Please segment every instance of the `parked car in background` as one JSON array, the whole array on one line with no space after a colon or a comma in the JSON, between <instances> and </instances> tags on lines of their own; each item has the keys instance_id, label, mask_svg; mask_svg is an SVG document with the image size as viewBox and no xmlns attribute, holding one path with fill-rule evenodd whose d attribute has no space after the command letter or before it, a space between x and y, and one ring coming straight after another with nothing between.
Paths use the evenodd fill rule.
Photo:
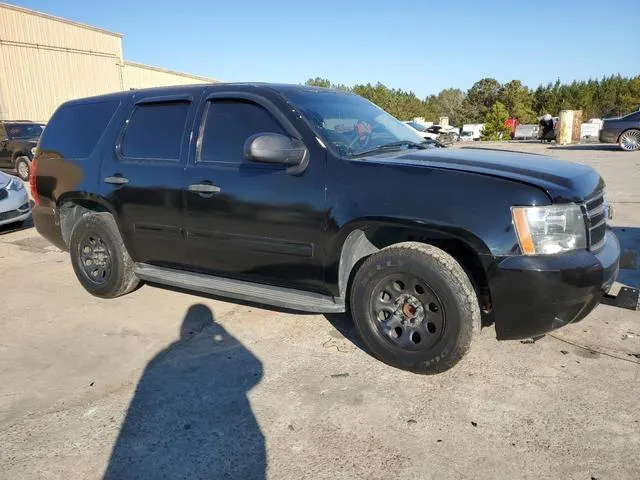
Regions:
<instances>
[{"instance_id":1,"label":"parked car in background","mask_svg":"<svg viewBox=\"0 0 640 480\"><path fill-rule=\"evenodd\" d=\"M469 131L473 133L473 140L480 140L484 126L483 122L479 124L464 124L462 128L462 131Z\"/></svg>"},{"instance_id":2,"label":"parked car in background","mask_svg":"<svg viewBox=\"0 0 640 480\"><path fill-rule=\"evenodd\" d=\"M28 121L14 121L0 120L0 168L15 171L22 180L28 180L31 168L31 163L38 140L44 129L45 124Z\"/></svg>"},{"instance_id":3,"label":"parked car in background","mask_svg":"<svg viewBox=\"0 0 640 480\"><path fill-rule=\"evenodd\" d=\"M617 143L624 151L636 151L640 149L640 111L637 111L622 117L604 119L599 136L600 141L604 143Z\"/></svg>"},{"instance_id":4,"label":"parked car in background","mask_svg":"<svg viewBox=\"0 0 640 480\"><path fill-rule=\"evenodd\" d=\"M28 192L23 183L19 178L0 172L0 226L11 224L18 224L28 219L31 215L31 205Z\"/></svg>"},{"instance_id":5,"label":"parked car in background","mask_svg":"<svg viewBox=\"0 0 640 480\"><path fill-rule=\"evenodd\" d=\"M454 127L445 127L438 125L434 125L426 126L414 121L403 122L410 127L423 138L437 141L440 145L449 145L460 139Z\"/></svg>"},{"instance_id":6,"label":"parked car in background","mask_svg":"<svg viewBox=\"0 0 640 480\"><path fill-rule=\"evenodd\" d=\"M438 135L434 133L427 130L432 126L426 126L414 121L407 121L403 122L410 127L420 135L424 138L436 139Z\"/></svg>"},{"instance_id":7,"label":"parked car in background","mask_svg":"<svg viewBox=\"0 0 640 480\"><path fill-rule=\"evenodd\" d=\"M463 130L460 134L459 140L465 142L470 141L474 141L474 132L470 131Z\"/></svg>"},{"instance_id":8,"label":"parked car in background","mask_svg":"<svg viewBox=\"0 0 640 480\"><path fill-rule=\"evenodd\" d=\"M539 126L532 124L519 124L516 128L514 134L514 139L523 140L534 139L538 139Z\"/></svg>"}]
</instances>

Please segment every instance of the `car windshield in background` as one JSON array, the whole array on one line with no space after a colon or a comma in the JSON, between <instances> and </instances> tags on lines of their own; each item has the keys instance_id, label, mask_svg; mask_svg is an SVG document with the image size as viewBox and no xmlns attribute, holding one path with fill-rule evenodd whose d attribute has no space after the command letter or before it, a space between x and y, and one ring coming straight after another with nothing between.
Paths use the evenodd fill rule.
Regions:
<instances>
[{"instance_id":1,"label":"car windshield in background","mask_svg":"<svg viewBox=\"0 0 640 480\"><path fill-rule=\"evenodd\" d=\"M427 129L427 127L416 122L407 122L407 124L416 130L421 132L425 132Z\"/></svg>"},{"instance_id":2,"label":"car windshield in background","mask_svg":"<svg viewBox=\"0 0 640 480\"><path fill-rule=\"evenodd\" d=\"M12 139L25 138L39 138L43 131L45 125L39 124L11 124L9 123L5 125L8 137Z\"/></svg>"},{"instance_id":3,"label":"car windshield in background","mask_svg":"<svg viewBox=\"0 0 640 480\"><path fill-rule=\"evenodd\" d=\"M298 109L312 125L319 137L333 146L341 155L350 157L369 152L374 154L420 146L425 140L408 126L387 113L372 103L356 95L330 90L298 90L287 92L285 96L290 103Z\"/></svg>"}]
</instances>

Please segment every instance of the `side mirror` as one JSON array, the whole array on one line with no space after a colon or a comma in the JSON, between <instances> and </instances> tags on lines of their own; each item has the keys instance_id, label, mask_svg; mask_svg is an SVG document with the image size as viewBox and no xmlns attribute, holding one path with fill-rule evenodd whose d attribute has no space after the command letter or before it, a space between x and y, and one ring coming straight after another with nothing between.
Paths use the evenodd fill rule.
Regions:
<instances>
[{"instance_id":1,"label":"side mirror","mask_svg":"<svg viewBox=\"0 0 640 480\"><path fill-rule=\"evenodd\" d=\"M287 171L290 173L301 173L307 166L309 154L303 142L297 139L293 139L283 135L274 133L259 133L248 138L244 146L244 154L247 159L253 161L267 163L283 164L290 167Z\"/></svg>"}]
</instances>

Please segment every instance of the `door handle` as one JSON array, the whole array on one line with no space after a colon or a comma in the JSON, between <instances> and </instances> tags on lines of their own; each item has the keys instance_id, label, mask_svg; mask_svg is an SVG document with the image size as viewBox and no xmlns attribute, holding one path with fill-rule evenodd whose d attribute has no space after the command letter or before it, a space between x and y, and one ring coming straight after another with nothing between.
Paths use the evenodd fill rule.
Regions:
<instances>
[{"instance_id":1,"label":"door handle","mask_svg":"<svg viewBox=\"0 0 640 480\"><path fill-rule=\"evenodd\" d=\"M118 185L123 185L129 183L128 179L119 175L113 175L115 176L111 176L104 178L104 182L109 184Z\"/></svg>"},{"instance_id":2,"label":"door handle","mask_svg":"<svg viewBox=\"0 0 640 480\"><path fill-rule=\"evenodd\" d=\"M218 193L221 191L220 187L211 184L203 183L196 184L192 184L188 186L188 190L195 193L202 194L213 194Z\"/></svg>"}]
</instances>

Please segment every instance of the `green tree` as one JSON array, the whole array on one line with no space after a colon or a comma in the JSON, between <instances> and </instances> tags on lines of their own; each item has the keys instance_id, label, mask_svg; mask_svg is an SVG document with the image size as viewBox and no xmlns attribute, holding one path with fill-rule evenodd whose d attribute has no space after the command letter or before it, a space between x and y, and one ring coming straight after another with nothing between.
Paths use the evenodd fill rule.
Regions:
<instances>
[{"instance_id":1,"label":"green tree","mask_svg":"<svg viewBox=\"0 0 640 480\"><path fill-rule=\"evenodd\" d=\"M485 125L483 130L481 140L494 140L509 139L510 128L505 126L504 122L508 118L509 114L505 105L498 101L496 101L488 110L485 116Z\"/></svg>"},{"instance_id":2,"label":"green tree","mask_svg":"<svg viewBox=\"0 0 640 480\"><path fill-rule=\"evenodd\" d=\"M434 105L439 117L440 116L448 116L450 125L460 125L464 123L468 117L465 100L465 95L460 89L443 89L434 99Z\"/></svg>"},{"instance_id":3,"label":"green tree","mask_svg":"<svg viewBox=\"0 0 640 480\"><path fill-rule=\"evenodd\" d=\"M467 96L466 107L472 120L480 122L487 112L498 99L501 86L499 82L492 78L485 78L476 82L467 92Z\"/></svg>"},{"instance_id":4,"label":"green tree","mask_svg":"<svg viewBox=\"0 0 640 480\"><path fill-rule=\"evenodd\" d=\"M536 116L532 108L532 97L528 87L524 86L519 80L512 80L502 86L499 92L499 101L504 104L510 117L514 117L519 119L520 123L537 123Z\"/></svg>"},{"instance_id":5,"label":"green tree","mask_svg":"<svg viewBox=\"0 0 640 480\"><path fill-rule=\"evenodd\" d=\"M332 84L330 80L319 77L316 77L312 79L308 79L304 84L307 86L312 86L325 88L329 88L333 85Z\"/></svg>"}]
</instances>

